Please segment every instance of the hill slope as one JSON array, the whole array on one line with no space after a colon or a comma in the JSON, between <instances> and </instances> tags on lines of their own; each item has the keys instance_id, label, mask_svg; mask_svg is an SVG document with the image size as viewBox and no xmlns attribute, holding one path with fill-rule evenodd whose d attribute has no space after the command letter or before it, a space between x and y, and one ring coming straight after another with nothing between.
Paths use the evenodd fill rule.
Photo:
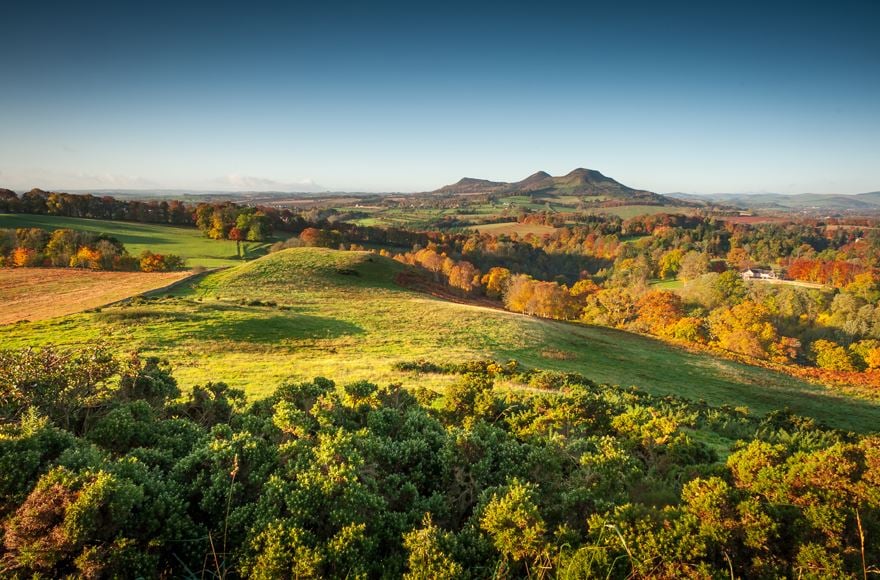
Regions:
<instances>
[{"instance_id":1,"label":"hill slope","mask_svg":"<svg viewBox=\"0 0 880 580\"><path fill-rule=\"evenodd\" d=\"M39 322L3 327L5 348L52 343L75 345L102 341L123 352L137 349L169 359L183 387L222 380L256 395L269 394L281 380L329 376L342 381L368 379L439 388L449 383L450 377L402 373L393 368L394 363L422 359L438 362L459 362L478 358L515 359L530 367L580 372L599 382L638 386L657 395L675 394L716 404L743 405L761 413L786 406L840 427L868 430L880 423L880 407L774 372L679 349L649 338L608 329L536 319L498 310L444 301L398 287L393 278L406 267L366 252L344 252L314 248L298 248L276 253L244 265L208 275L191 286L177 290L174 297Z\"/></svg>"},{"instance_id":2,"label":"hill slope","mask_svg":"<svg viewBox=\"0 0 880 580\"><path fill-rule=\"evenodd\" d=\"M511 183L469 178L464 178L457 183L445 186L431 193L456 195L475 194L531 195L538 194L545 196L566 196L599 197L636 203L667 204L673 202L663 196L652 192L630 188L595 170L578 168L563 176L553 176L541 170L520 181Z\"/></svg>"}]
</instances>

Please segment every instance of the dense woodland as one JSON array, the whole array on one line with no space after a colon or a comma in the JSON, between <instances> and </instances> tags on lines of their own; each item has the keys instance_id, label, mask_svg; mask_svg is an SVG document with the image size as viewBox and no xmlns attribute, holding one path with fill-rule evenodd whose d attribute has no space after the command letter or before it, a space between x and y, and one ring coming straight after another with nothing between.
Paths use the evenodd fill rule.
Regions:
<instances>
[{"instance_id":1,"label":"dense woodland","mask_svg":"<svg viewBox=\"0 0 880 580\"><path fill-rule=\"evenodd\" d=\"M449 373L458 377L444 394L362 382L339 386L326 379L279 386L272 396L253 402L221 383L207 383L182 397L168 368L155 359L117 358L98 348L73 353L49 349L0 353L0 507L3 523L2 574L7 577L215 577L295 578L344 577L477 578L490 577L813 578L866 577L880 570L880 439L833 431L781 411L759 420L743 412L597 384L581 376L524 369L512 361L440 366L423 361L401 365L401 372ZM729 456L704 443L712 438L738 441ZM509 390L514 383L530 389Z\"/></svg>"}]
</instances>

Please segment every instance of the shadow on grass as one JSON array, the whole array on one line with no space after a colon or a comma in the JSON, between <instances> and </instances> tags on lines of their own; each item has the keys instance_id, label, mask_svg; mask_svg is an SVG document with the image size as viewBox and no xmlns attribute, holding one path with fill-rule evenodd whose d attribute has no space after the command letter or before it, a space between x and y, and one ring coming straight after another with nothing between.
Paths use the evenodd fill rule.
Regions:
<instances>
[{"instance_id":1,"label":"shadow on grass","mask_svg":"<svg viewBox=\"0 0 880 580\"><path fill-rule=\"evenodd\" d=\"M111 323L170 322L189 322L203 317L189 313L172 311L166 311L148 307L139 307L129 306L122 308L99 312L94 315L96 321Z\"/></svg>"},{"instance_id":2,"label":"shadow on grass","mask_svg":"<svg viewBox=\"0 0 880 580\"><path fill-rule=\"evenodd\" d=\"M189 338L208 340L226 340L256 343L269 343L287 340L312 340L329 339L364 334L364 330L355 324L327 317L299 314L288 316L276 315L241 318L206 318L197 328L186 333Z\"/></svg>"},{"instance_id":3,"label":"shadow on grass","mask_svg":"<svg viewBox=\"0 0 880 580\"><path fill-rule=\"evenodd\" d=\"M324 340L364 334L364 329L355 324L334 318L301 313L300 308L256 307L223 302L199 303L196 310L180 309L175 303L176 299L161 299L143 304L123 306L95 313L95 319L115 327L138 327L148 335L151 343L171 346L183 339L192 339L202 341L231 341L266 344L283 341Z\"/></svg>"}]
</instances>

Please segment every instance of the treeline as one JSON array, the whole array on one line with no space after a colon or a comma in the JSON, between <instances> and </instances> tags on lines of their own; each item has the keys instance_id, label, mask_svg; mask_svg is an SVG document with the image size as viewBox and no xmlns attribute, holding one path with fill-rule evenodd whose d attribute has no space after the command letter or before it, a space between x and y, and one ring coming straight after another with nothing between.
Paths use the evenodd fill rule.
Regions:
<instances>
[{"instance_id":1,"label":"treeline","mask_svg":"<svg viewBox=\"0 0 880 580\"><path fill-rule=\"evenodd\" d=\"M853 283L861 276L865 274L873 275L874 268L858 263L839 260L827 260L804 258L797 258L789 262L786 268L786 273L791 279L829 285L841 288Z\"/></svg>"},{"instance_id":2,"label":"treeline","mask_svg":"<svg viewBox=\"0 0 880 580\"><path fill-rule=\"evenodd\" d=\"M19 196L13 191L6 189L0 189L0 212L54 215L69 217L183 225L194 225L191 206L180 201L148 201L122 200L109 196L96 196L89 194L74 194L59 192L48 192L35 188Z\"/></svg>"},{"instance_id":3,"label":"treeline","mask_svg":"<svg viewBox=\"0 0 880 580\"><path fill-rule=\"evenodd\" d=\"M441 244L448 254L473 254L467 259L484 270L494 266L502 266L545 279L564 275L570 284L577 280L578 266L596 269L609 265L600 261L613 260L632 251L656 253L674 248L702 252L715 259L724 259L730 251L741 251L753 265L786 265L793 260L803 258L859 264L864 267L879 267L880 234L871 225L843 227L834 220L821 222L742 224L702 215L657 214L623 220L614 216L579 214L563 216L577 225L560 227L550 235L498 236L463 233L415 232L393 228L364 227L344 222L346 214L333 209L311 208L297 211L266 206L253 207L231 203L189 204L178 201L128 201L106 196L52 192L35 189L18 196L15 192L0 189L0 211L199 226L210 237L259 241L267 239L276 231L298 235L308 227L338 231L344 243L374 244L400 247L425 246L429 243ZM519 221L561 226L559 213L539 212L518 216ZM511 263L487 263L491 259L503 258ZM513 248L496 249L490 246L510 244ZM639 238L636 244L629 243L634 237ZM559 256L570 257L568 263Z\"/></svg>"},{"instance_id":4,"label":"treeline","mask_svg":"<svg viewBox=\"0 0 880 580\"><path fill-rule=\"evenodd\" d=\"M51 192L34 189L19 196L11 190L0 188L0 212L21 213L179 225L197 226L207 237L245 241L264 241L270 239L275 231L298 235L310 226L334 231L347 242L395 247L410 247L415 244L425 245L431 240L446 239L443 235L416 232L394 228L381 228L355 225L342 221L344 215L333 209L312 208L296 211L286 208L280 209L269 206L248 206L229 202L189 204L177 200L147 201L121 200L108 196Z\"/></svg>"},{"instance_id":5,"label":"treeline","mask_svg":"<svg viewBox=\"0 0 880 580\"><path fill-rule=\"evenodd\" d=\"M851 577L872 574L880 560L880 440L823 428L812 421L778 412L762 419L734 410L596 384L579 375L527 370L512 361L438 365L423 361L399 365L402 371L458 374L440 401L436 392L360 382L339 386L326 379L280 385L269 397L253 402L220 382L196 387L183 397L167 367L154 359L116 359L100 349L71 352L46 349L0 352L0 515L3 529L2 574L8 577L242 577L265 578L381 577L433 578L546 577L660 578L687 577ZM736 442L723 461L702 437Z\"/></svg>"},{"instance_id":6,"label":"treeline","mask_svg":"<svg viewBox=\"0 0 880 580\"><path fill-rule=\"evenodd\" d=\"M50 232L37 228L19 228L17 229L0 229L0 267L59 267L82 268L96 270L111 270L155 272L178 270L184 268L184 262L180 257L169 254L156 254L145 250L138 258L129 254L122 243L110 236L66 229L60 229Z\"/></svg>"},{"instance_id":7,"label":"treeline","mask_svg":"<svg viewBox=\"0 0 880 580\"><path fill-rule=\"evenodd\" d=\"M199 204L194 211L195 225L207 236L213 239L227 239L237 241L262 241L269 238L272 233L272 226L270 218L264 212L251 207L229 203L223 204Z\"/></svg>"}]
</instances>

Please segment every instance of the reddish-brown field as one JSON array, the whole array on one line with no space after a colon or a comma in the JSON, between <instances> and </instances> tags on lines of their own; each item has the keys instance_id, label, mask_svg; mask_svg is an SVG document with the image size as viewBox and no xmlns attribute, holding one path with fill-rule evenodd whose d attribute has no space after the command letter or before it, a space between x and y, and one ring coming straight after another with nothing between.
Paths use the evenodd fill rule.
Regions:
<instances>
[{"instance_id":1,"label":"reddish-brown field","mask_svg":"<svg viewBox=\"0 0 880 580\"><path fill-rule=\"evenodd\" d=\"M715 219L722 221L738 224L754 224L790 222L793 218L789 218L778 216L720 216Z\"/></svg>"},{"instance_id":2,"label":"reddish-brown field","mask_svg":"<svg viewBox=\"0 0 880 580\"><path fill-rule=\"evenodd\" d=\"M0 273L0 324L7 324L23 320L35 321L70 314L97 307L152 290L166 286L189 276L189 272L148 273L136 272L100 272L85 270L57 268L1 268Z\"/></svg>"},{"instance_id":3,"label":"reddish-brown field","mask_svg":"<svg viewBox=\"0 0 880 580\"><path fill-rule=\"evenodd\" d=\"M540 224L526 224L514 222L506 222L502 223L474 225L470 229L477 230L483 233L488 233L498 235L504 234L509 235L515 233L521 236L531 234L539 236L546 234L552 234L557 230L554 227Z\"/></svg>"}]
</instances>

